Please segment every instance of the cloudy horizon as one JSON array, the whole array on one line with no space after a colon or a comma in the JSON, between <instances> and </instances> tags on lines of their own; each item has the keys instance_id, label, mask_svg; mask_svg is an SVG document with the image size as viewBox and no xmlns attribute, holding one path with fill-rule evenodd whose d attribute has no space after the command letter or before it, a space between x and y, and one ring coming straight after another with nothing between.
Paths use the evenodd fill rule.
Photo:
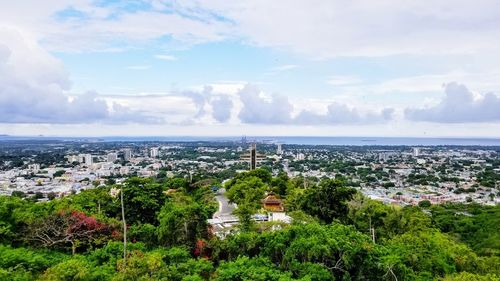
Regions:
<instances>
[{"instance_id":1,"label":"cloudy horizon","mask_svg":"<svg viewBox=\"0 0 500 281\"><path fill-rule=\"evenodd\" d=\"M386 0L375 3L363 1L236 1L164 1L160 0L112 1L77 0L71 1L48 0L43 2L22 0L0 4L0 134L20 135L87 136L228 136L247 135L433 137L500 137L500 16L500 2L491 0L471 1L424 1L406 2Z\"/></svg>"}]
</instances>

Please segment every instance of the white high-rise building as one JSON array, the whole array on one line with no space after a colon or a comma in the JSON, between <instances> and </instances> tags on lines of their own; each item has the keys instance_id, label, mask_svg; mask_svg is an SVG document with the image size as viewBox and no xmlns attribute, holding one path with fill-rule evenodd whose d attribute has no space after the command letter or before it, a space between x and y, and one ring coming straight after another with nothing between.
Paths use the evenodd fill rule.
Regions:
<instances>
[{"instance_id":1,"label":"white high-rise building","mask_svg":"<svg viewBox=\"0 0 500 281\"><path fill-rule=\"evenodd\" d=\"M68 155L66 156L68 163L79 162L79 156L77 155Z\"/></svg>"},{"instance_id":2,"label":"white high-rise building","mask_svg":"<svg viewBox=\"0 0 500 281\"><path fill-rule=\"evenodd\" d=\"M131 153L131 149L127 149L129 148L123 150L124 155L124 159L125 161L129 161L132 157Z\"/></svg>"},{"instance_id":3,"label":"white high-rise building","mask_svg":"<svg viewBox=\"0 0 500 281\"><path fill-rule=\"evenodd\" d=\"M413 148L413 155L414 157L418 157L420 153L420 149L418 148Z\"/></svg>"},{"instance_id":4,"label":"white high-rise building","mask_svg":"<svg viewBox=\"0 0 500 281\"><path fill-rule=\"evenodd\" d=\"M78 162L80 163L84 163L85 161L85 154L79 154L78 157Z\"/></svg>"},{"instance_id":5,"label":"white high-rise building","mask_svg":"<svg viewBox=\"0 0 500 281\"><path fill-rule=\"evenodd\" d=\"M153 158L157 158L159 154L159 149L156 147L154 147L150 149L150 157Z\"/></svg>"},{"instance_id":6,"label":"white high-rise building","mask_svg":"<svg viewBox=\"0 0 500 281\"><path fill-rule=\"evenodd\" d=\"M107 162L111 162L111 163L116 161L117 159L117 154L115 153L108 153L107 156Z\"/></svg>"},{"instance_id":7,"label":"white high-rise building","mask_svg":"<svg viewBox=\"0 0 500 281\"><path fill-rule=\"evenodd\" d=\"M277 152L275 152L279 155L283 154L282 145L283 144L277 144Z\"/></svg>"},{"instance_id":8,"label":"white high-rise building","mask_svg":"<svg viewBox=\"0 0 500 281\"><path fill-rule=\"evenodd\" d=\"M93 163L93 158L91 154L86 154L84 155L85 165L87 166L91 166Z\"/></svg>"}]
</instances>

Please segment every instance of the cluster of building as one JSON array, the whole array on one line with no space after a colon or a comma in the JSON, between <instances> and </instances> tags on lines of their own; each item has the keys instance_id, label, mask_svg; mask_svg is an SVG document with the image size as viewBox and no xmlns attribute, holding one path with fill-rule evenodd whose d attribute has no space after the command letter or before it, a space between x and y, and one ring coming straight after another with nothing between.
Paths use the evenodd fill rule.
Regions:
<instances>
[{"instance_id":1,"label":"cluster of building","mask_svg":"<svg viewBox=\"0 0 500 281\"><path fill-rule=\"evenodd\" d=\"M27 195L39 193L46 195L50 193L55 194L56 197L94 187L103 184L110 178L114 178L118 182L132 174L145 177L157 175L159 169L164 167L164 163L158 159L158 147L149 148L149 155L140 155L134 156L131 149L125 148L119 151L106 151L94 155L89 153L71 154L65 156L65 163L56 163L42 168L40 164L36 163L30 163L25 166L8 170L0 171L0 194L9 195L13 192L21 192Z\"/></svg>"},{"instance_id":2,"label":"cluster of building","mask_svg":"<svg viewBox=\"0 0 500 281\"><path fill-rule=\"evenodd\" d=\"M123 144L117 143L109 147L104 145L94 147L90 144L68 148L64 162L42 165L31 159L23 159L24 163L21 167L0 170L0 194L10 194L14 191L19 191L29 194L37 193L62 195L102 184L111 178L117 182L133 175L146 177L157 176L161 172L168 176L178 175L191 176L196 173L217 175L230 170L234 173L265 166L272 170L275 175L281 172L287 173L289 177L332 178L342 176L348 179L348 183L373 199L394 204L416 204L425 199L433 203L474 201L485 204L498 204L500 196L498 183L494 186L482 186L479 175L488 169L496 174L500 173L498 165L499 154L495 150L461 147L392 147L381 149L377 147L337 147L297 146L268 143L191 143Z\"/></svg>"}]
</instances>

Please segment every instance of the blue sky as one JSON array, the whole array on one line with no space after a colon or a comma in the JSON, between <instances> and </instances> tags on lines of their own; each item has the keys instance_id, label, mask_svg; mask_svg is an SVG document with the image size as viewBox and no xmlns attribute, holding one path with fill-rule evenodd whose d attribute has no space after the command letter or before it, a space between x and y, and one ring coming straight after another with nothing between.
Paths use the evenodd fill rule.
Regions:
<instances>
[{"instance_id":1,"label":"blue sky","mask_svg":"<svg viewBox=\"0 0 500 281\"><path fill-rule=\"evenodd\" d=\"M0 5L0 133L20 135L242 135L425 136L500 137L500 21L500 3L494 0L466 1L348 1L219 1L203 0L189 1L138 0L130 1L60 0L35 1L21 0Z\"/></svg>"}]
</instances>

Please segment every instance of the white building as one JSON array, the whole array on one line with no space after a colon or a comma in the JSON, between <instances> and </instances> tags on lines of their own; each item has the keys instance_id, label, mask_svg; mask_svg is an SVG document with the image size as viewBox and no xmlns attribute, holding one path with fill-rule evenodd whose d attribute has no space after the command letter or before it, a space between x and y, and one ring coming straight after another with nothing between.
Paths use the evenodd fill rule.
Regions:
<instances>
[{"instance_id":1,"label":"white building","mask_svg":"<svg viewBox=\"0 0 500 281\"><path fill-rule=\"evenodd\" d=\"M132 158L131 149L124 149L123 151L124 155L124 159L125 161L129 161Z\"/></svg>"},{"instance_id":2,"label":"white building","mask_svg":"<svg viewBox=\"0 0 500 281\"><path fill-rule=\"evenodd\" d=\"M93 163L93 158L91 154L84 154L84 162L86 166L91 166Z\"/></svg>"},{"instance_id":3,"label":"white building","mask_svg":"<svg viewBox=\"0 0 500 281\"><path fill-rule=\"evenodd\" d=\"M115 153L108 153L107 156L107 162L111 162L111 163L116 161L117 159L117 154Z\"/></svg>"},{"instance_id":4,"label":"white building","mask_svg":"<svg viewBox=\"0 0 500 281\"><path fill-rule=\"evenodd\" d=\"M28 169L32 172L34 173L38 173L40 169L40 165L35 163L36 164L32 164L28 165Z\"/></svg>"},{"instance_id":5,"label":"white building","mask_svg":"<svg viewBox=\"0 0 500 281\"><path fill-rule=\"evenodd\" d=\"M70 155L66 156L68 163L79 162L80 159L78 155Z\"/></svg>"},{"instance_id":6,"label":"white building","mask_svg":"<svg viewBox=\"0 0 500 281\"><path fill-rule=\"evenodd\" d=\"M150 157L153 158L157 158L159 154L159 149L156 147L154 147L150 149Z\"/></svg>"},{"instance_id":7,"label":"white building","mask_svg":"<svg viewBox=\"0 0 500 281\"><path fill-rule=\"evenodd\" d=\"M282 145L283 144L277 144L277 152L275 152L279 155L283 154Z\"/></svg>"}]
</instances>

